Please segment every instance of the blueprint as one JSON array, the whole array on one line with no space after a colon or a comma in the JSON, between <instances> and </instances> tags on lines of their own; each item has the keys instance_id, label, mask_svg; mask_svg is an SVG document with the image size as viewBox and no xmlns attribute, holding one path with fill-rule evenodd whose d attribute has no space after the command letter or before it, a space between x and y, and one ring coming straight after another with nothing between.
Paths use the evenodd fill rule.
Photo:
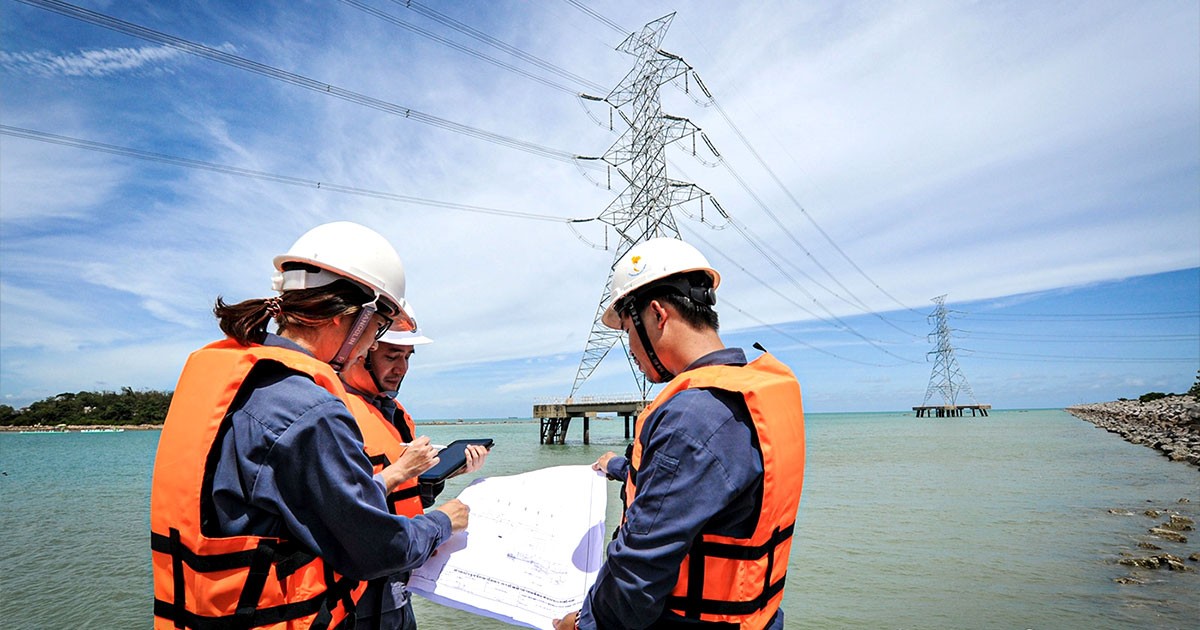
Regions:
<instances>
[{"instance_id":1,"label":"blueprint","mask_svg":"<svg viewBox=\"0 0 1200 630\"><path fill-rule=\"evenodd\" d=\"M470 507L468 529L444 542L426 564L411 574L409 589L433 601L513 624L543 629L552 628L552 620L578 610L602 563L607 493L604 476L585 465L547 468L517 475L479 479L463 490L458 498Z\"/></svg>"}]
</instances>

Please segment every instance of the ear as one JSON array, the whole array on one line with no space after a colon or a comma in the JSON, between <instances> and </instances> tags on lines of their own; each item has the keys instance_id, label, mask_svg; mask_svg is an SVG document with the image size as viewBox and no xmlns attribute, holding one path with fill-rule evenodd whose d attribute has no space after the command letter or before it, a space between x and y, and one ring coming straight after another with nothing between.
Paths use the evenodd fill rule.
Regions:
<instances>
[{"instance_id":1,"label":"ear","mask_svg":"<svg viewBox=\"0 0 1200 630\"><path fill-rule=\"evenodd\" d=\"M657 300L652 300L650 304L650 310L654 313L656 321L657 327L661 328L666 320L670 315L666 308Z\"/></svg>"}]
</instances>

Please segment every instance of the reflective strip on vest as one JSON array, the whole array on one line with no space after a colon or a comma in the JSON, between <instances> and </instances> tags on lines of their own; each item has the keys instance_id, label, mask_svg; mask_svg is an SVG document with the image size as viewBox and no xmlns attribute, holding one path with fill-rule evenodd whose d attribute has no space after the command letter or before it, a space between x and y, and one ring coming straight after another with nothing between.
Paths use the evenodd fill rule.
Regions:
<instances>
[{"instance_id":1,"label":"reflective strip on vest","mask_svg":"<svg viewBox=\"0 0 1200 630\"><path fill-rule=\"evenodd\" d=\"M767 353L745 366L714 365L688 371L676 376L638 417L625 491L627 508L635 502L637 491L637 471L642 465L644 424L655 410L679 392L688 389L717 389L742 395L754 424L754 445L761 455L764 472L760 514L754 531L748 539L704 534L691 545L667 602L667 609L676 615L707 622L729 623L742 628L761 628L776 614L782 599L794 527L801 494L805 455L802 404L799 385L790 369Z\"/></svg>"},{"instance_id":2,"label":"reflective strip on vest","mask_svg":"<svg viewBox=\"0 0 1200 630\"><path fill-rule=\"evenodd\" d=\"M255 345L246 347L228 338L208 345L190 355L181 375L157 447L151 494L151 535L155 628L231 628L326 629L353 619L354 602L367 585L336 574L319 558L284 539L258 536L209 536L200 528L207 505L211 506L212 476L219 455L218 442L229 424L225 419L245 379L259 361L272 361L306 376L344 402L348 396L331 367L306 354L288 349Z\"/></svg>"}]
</instances>

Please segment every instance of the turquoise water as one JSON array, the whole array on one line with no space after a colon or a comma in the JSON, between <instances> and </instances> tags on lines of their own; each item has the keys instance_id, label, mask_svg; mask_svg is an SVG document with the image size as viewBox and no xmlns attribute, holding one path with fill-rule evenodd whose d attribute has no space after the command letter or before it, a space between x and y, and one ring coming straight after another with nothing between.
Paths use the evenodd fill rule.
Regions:
<instances>
[{"instance_id":1,"label":"turquoise water","mask_svg":"<svg viewBox=\"0 0 1200 630\"><path fill-rule=\"evenodd\" d=\"M910 414L816 414L809 417L807 473L784 604L790 628L1196 628L1200 613L1200 563L1192 573L1140 572L1144 584L1119 584L1114 580L1132 573L1116 562L1123 553L1147 555L1136 547L1150 527L1164 520L1144 516L1146 508L1171 509L1200 521L1200 471L1119 439L1059 410L994 412L990 418L916 419ZM148 520L150 475L158 431L96 434L0 434L0 628L147 628L151 625ZM623 451L625 442L620 421L593 421L591 446L581 445L581 426L572 426L568 445L539 446L537 422L421 426L421 431L440 444L458 437L493 437L497 443L482 473L499 476L555 465L589 463L606 450ZM488 630L511 627L417 599L417 614L422 629ZM1200 531L1192 531L1188 545L1155 541L1164 551L1185 557L1200 550ZM619 519L616 483L610 484L609 527ZM445 496L454 496L470 479L450 481ZM1115 516L1110 509L1134 513Z\"/></svg>"}]
</instances>

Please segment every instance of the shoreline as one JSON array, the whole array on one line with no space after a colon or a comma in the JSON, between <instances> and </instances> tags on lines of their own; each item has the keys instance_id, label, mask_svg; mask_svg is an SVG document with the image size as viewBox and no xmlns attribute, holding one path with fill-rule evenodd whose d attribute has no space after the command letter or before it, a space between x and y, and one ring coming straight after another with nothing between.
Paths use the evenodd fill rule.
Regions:
<instances>
[{"instance_id":1,"label":"shoreline","mask_svg":"<svg viewBox=\"0 0 1200 630\"><path fill-rule=\"evenodd\" d=\"M44 425L22 425L0 426L0 432L17 433L63 433L131 431L158 430L162 428L162 424L137 424L135 425L56 425L52 426Z\"/></svg>"},{"instance_id":2,"label":"shoreline","mask_svg":"<svg viewBox=\"0 0 1200 630\"><path fill-rule=\"evenodd\" d=\"M1192 396L1178 395L1145 402L1126 400L1070 406L1065 409L1068 413L1108 431L1119 435L1130 443L1143 445L1158 451L1172 461L1186 463L1200 469L1200 400Z\"/></svg>"}]
</instances>

